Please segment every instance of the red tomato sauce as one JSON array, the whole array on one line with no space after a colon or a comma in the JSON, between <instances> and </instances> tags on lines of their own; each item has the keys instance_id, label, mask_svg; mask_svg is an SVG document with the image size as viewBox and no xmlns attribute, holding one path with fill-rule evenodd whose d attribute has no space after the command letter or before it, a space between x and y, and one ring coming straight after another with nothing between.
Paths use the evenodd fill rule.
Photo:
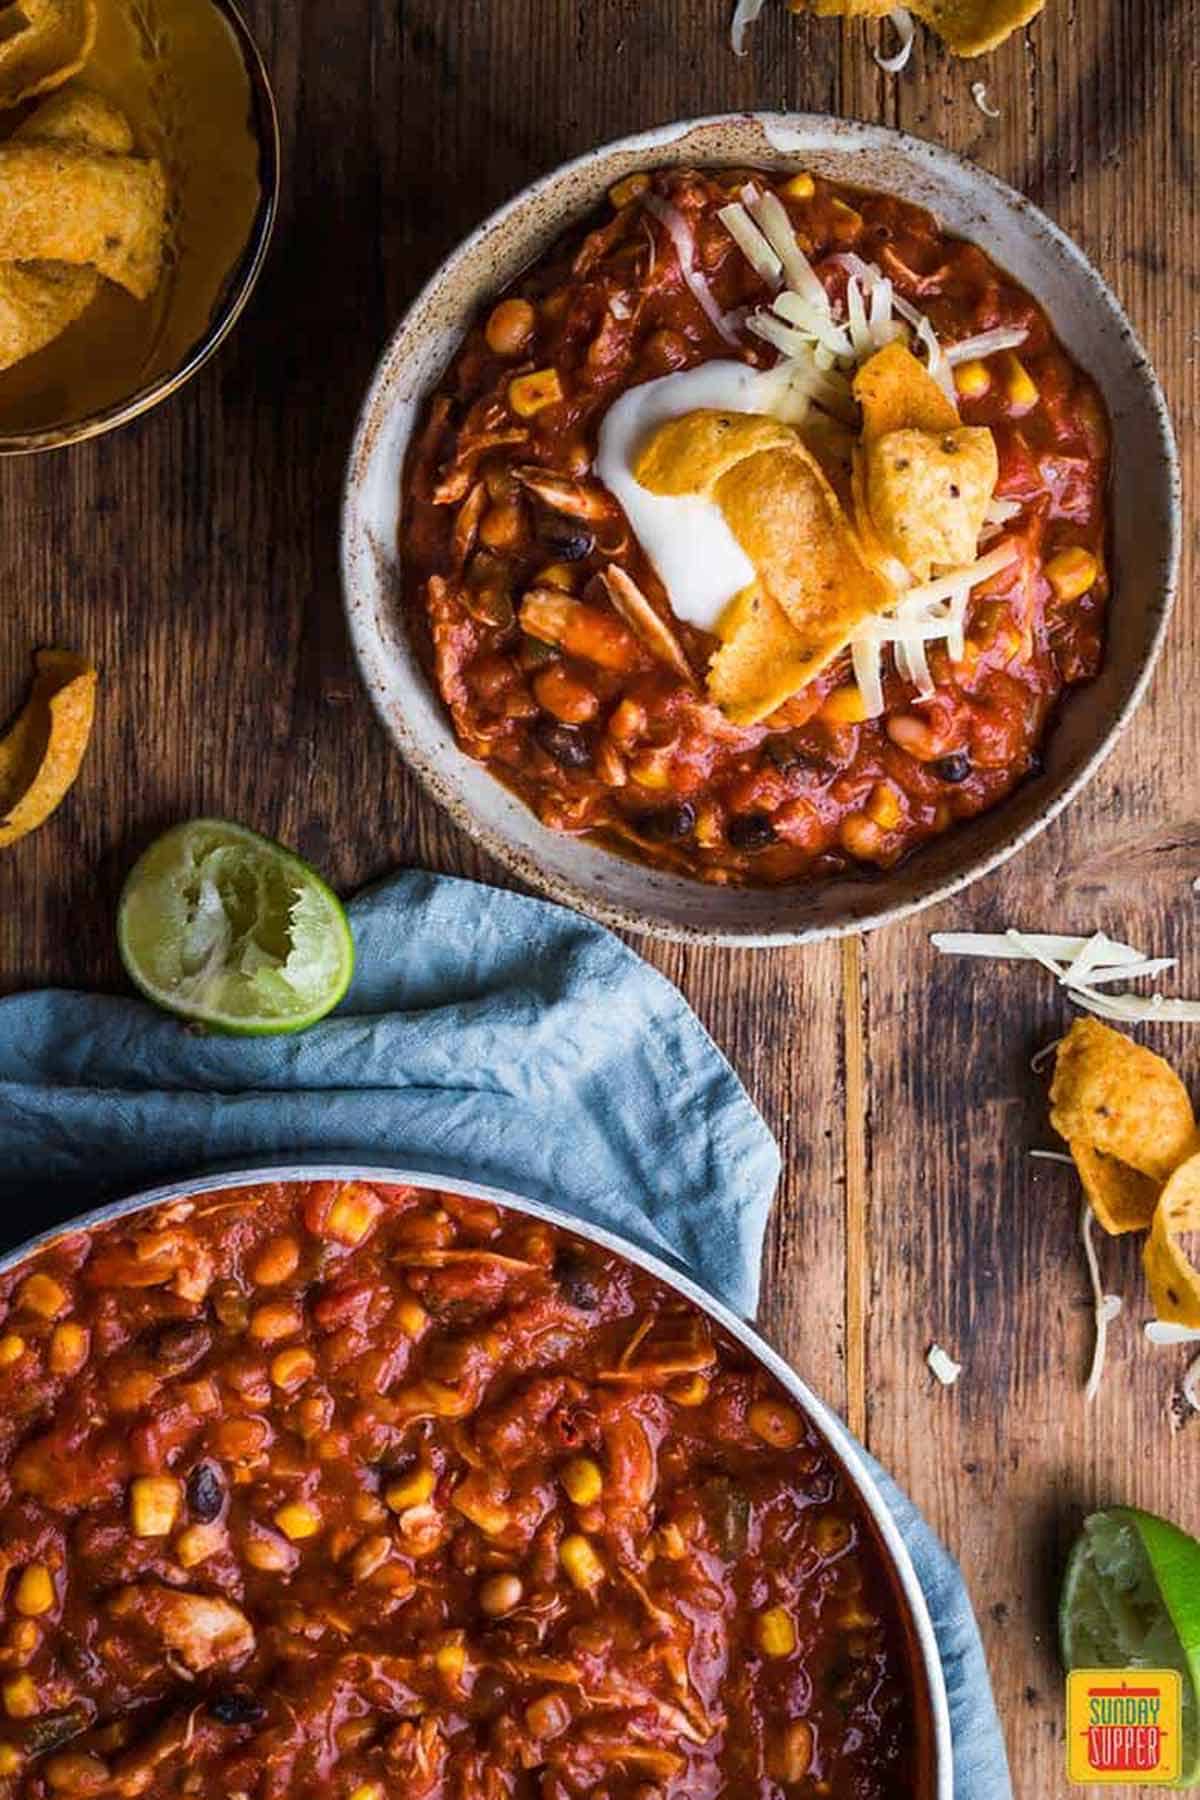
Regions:
<instances>
[{"instance_id":1,"label":"red tomato sauce","mask_svg":"<svg viewBox=\"0 0 1200 1800\"><path fill-rule=\"evenodd\" d=\"M407 613L463 748L518 792L551 828L595 835L634 856L715 882L771 885L828 876L861 865L889 867L922 842L993 806L1039 766L1040 747L1063 689L1096 676L1102 659L1108 582L1105 564L1108 425L1096 386L1065 354L1040 306L976 246L945 235L928 212L895 198L814 180L807 199L788 192L779 177L752 175L779 194L799 239L834 303L845 297L844 252L873 263L927 316L945 348L997 327L1025 329L1020 353L997 352L957 375L962 423L991 427L1000 457L997 496L1021 508L1001 529L1020 555L971 594L963 657L952 661L945 641L928 651L936 694L922 701L885 652L884 714L864 719L847 654L758 726L733 726L703 694L703 676L717 639L673 618L664 590L616 502L589 472L605 410L630 387L720 357L769 368L778 354L748 333L731 349L686 283L668 230L626 183L592 227L565 238L474 326L430 401L405 473L402 539ZM639 181L685 219L707 287L723 313L760 306L772 296L716 216L753 172L666 170ZM613 562L630 574L678 637L698 678L689 685L630 632L593 578ZM520 629L521 596L555 585L585 602L572 642L552 645Z\"/></svg>"},{"instance_id":2,"label":"red tomato sauce","mask_svg":"<svg viewBox=\"0 0 1200 1800\"><path fill-rule=\"evenodd\" d=\"M0 1653L0 1792L31 1800L63 1795L332 1800L777 1800L784 1796L887 1800L914 1793L914 1698L902 1620L871 1526L818 1433L761 1364L653 1276L572 1234L451 1192L328 1182L228 1190L58 1241L0 1280L0 1499L4 1616Z\"/></svg>"}]
</instances>

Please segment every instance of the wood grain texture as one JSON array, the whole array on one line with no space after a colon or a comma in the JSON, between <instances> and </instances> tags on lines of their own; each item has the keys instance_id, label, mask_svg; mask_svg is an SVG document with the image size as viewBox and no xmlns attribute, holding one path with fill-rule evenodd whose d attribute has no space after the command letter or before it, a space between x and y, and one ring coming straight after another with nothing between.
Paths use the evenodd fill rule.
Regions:
<instances>
[{"instance_id":1,"label":"wood grain texture","mask_svg":"<svg viewBox=\"0 0 1200 1800\"><path fill-rule=\"evenodd\" d=\"M35 645L56 641L91 651L104 670L99 727L81 782L51 826L0 859L0 990L47 982L119 987L112 918L122 876L135 852L172 819L202 811L226 812L295 844L346 890L403 861L505 880L426 803L388 746L358 688L342 625L334 550L343 462L357 400L391 324L439 259L481 215L534 175L599 141L674 117L755 105L829 111L895 124L958 148L1028 192L1076 237L1120 293L1163 374L1194 485L1200 241L1195 182L1200 0L1053 0L1043 20L982 63L955 64L924 34L904 78L884 77L870 55L877 28L790 18L777 0L756 25L749 58L729 54L724 0L247 0L278 89L287 169L279 236L256 301L230 345L185 395L117 438L45 459L0 465L0 712L18 701ZM1133 1498L1200 1530L1195 1476L1200 1424L1173 1438L1166 1417L1180 1358L1141 1347L1138 1262L1131 1245L1104 1248L1110 1282L1131 1295L1104 1396L1089 1415L1080 1395L1090 1336L1071 1180L1024 1153L1050 1139L1028 1054L1065 1024L1065 1010L1037 972L939 962L927 946L932 925L1110 927L1200 970L1193 876L1199 858L1193 525L1183 597L1159 680L1130 734L1086 795L1012 866L925 919L854 946L753 954L638 946L686 992L777 1130L788 1168L767 1254L763 1325L817 1388L852 1417L958 1550L977 1597L1021 1795L1064 1793L1060 1683L1052 1660L1052 1597L1065 1546L1087 1504ZM965 1362L958 1388L937 1388L923 1362L934 1337ZM1200 1086L1196 1046L1162 1032L1162 1044ZM989 120L970 97L981 78L1002 116Z\"/></svg>"}]
</instances>

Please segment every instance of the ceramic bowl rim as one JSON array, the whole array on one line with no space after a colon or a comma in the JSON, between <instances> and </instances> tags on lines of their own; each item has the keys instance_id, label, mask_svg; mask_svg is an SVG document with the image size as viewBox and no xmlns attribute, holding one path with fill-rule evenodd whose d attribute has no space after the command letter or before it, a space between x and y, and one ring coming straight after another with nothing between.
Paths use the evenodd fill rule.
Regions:
<instances>
[{"instance_id":1,"label":"ceramic bowl rim","mask_svg":"<svg viewBox=\"0 0 1200 1800\"><path fill-rule=\"evenodd\" d=\"M792 946L847 937L900 922L953 896L1003 865L1050 825L1080 793L1118 744L1148 690L1165 641L1177 596L1182 534L1181 471L1169 408L1153 366L1120 301L1087 255L1060 226L1008 183L953 150L891 127L823 114L749 111L702 115L627 135L583 152L542 174L490 213L437 266L400 317L379 358L358 417L343 488L340 541L343 599L355 662L374 709L386 733L432 799L472 841L535 890L610 927L671 942L746 948ZM662 149L699 130L757 124L768 134L835 137L851 150L901 149L907 156L959 181L969 191L983 191L1011 212L1025 215L1071 269L1072 278L1092 285L1122 339L1153 416L1167 497L1166 540L1160 551L1159 615L1136 677L1077 770L1026 823L992 848L976 852L960 869L928 880L905 899L886 899L887 873L869 880L880 889L880 903L860 915L789 927L684 922L656 913L653 894L636 906L595 894L565 874L550 869L478 814L466 797L448 792L436 758L377 692L373 666L381 656L369 606L356 605L358 542L357 502L375 441L389 412L402 341L445 284L495 232L523 211L535 217L537 202L573 174L618 157ZM898 869L919 870L919 850ZM724 897L741 890L726 887L712 890Z\"/></svg>"}]
</instances>

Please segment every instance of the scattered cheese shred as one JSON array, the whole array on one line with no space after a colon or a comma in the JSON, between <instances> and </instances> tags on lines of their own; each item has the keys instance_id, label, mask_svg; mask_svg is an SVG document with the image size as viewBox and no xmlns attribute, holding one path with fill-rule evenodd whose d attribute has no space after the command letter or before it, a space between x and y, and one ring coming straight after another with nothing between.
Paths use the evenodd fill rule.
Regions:
<instances>
[{"instance_id":1,"label":"scattered cheese shred","mask_svg":"<svg viewBox=\"0 0 1200 1800\"><path fill-rule=\"evenodd\" d=\"M778 285L782 278L783 268L781 260L740 202L732 202L719 211L718 216L756 272L768 285Z\"/></svg>"},{"instance_id":2,"label":"scattered cheese shred","mask_svg":"<svg viewBox=\"0 0 1200 1800\"><path fill-rule=\"evenodd\" d=\"M731 40L734 53L739 56L747 55L746 38L749 26L755 22L764 8L766 0L737 0L731 23Z\"/></svg>"},{"instance_id":3,"label":"scattered cheese shred","mask_svg":"<svg viewBox=\"0 0 1200 1800\"><path fill-rule=\"evenodd\" d=\"M642 203L664 227L671 239L685 284L719 335L728 343L736 346L739 340L729 320L721 311L704 276L695 266L695 241L689 225L681 212L652 192L642 194Z\"/></svg>"},{"instance_id":4,"label":"scattered cheese shred","mask_svg":"<svg viewBox=\"0 0 1200 1800\"><path fill-rule=\"evenodd\" d=\"M1171 1347L1200 1341L1200 1330L1170 1321L1153 1319L1146 1322L1143 1329L1145 1337L1151 1344L1161 1347Z\"/></svg>"},{"instance_id":5,"label":"scattered cheese shred","mask_svg":"<svg viewBox=\"0 0 1200 1800\"><path fill-rule=\"evenodd\" d=\"M905 7L896 7L888 13L887 18L899 38L899 46L895 53L885 56L877 50L873 51L874 59L880 68L891 75L902 72L909 62L915 36L915 25L911 15Z\"/></svg>"},{"instance_id":6,"label":"scattered cheese shred","mask_svg":"<svg viewBox=\"0 0 1200 1800\"><path fill-rule=\"evenodd\" d=\"M1027 1152L1031 1158L1059 1163L1074 1167L1074 1160L1069 1154L1057 1151L1034 1148Z\"/></svg>"},{"instance_id":7,"label":"scattered cheese shred","mask_svg":"<svg viewBox=\"0 0 1200 1800\"><path fill-rule=\"evenodd\" d=\"M935 1377L943 1386L950 1387L957 1382L962 1372L962 1365L954 1360L943 1347L935 1342L929 1346L926 1357L927 1365Z\"/></svg>"},{"instance_id":8,"label":"scattered cheese shred","mask_svg":"<svg viewBox=\"0 0 1200 1800\"><path fill-rule=\"evenodd\" d=\"M931 942L942 953L980 957L992 960L1009 959L1035 961L1052 973L1073 1003L1098 1016L1121 1023L1200 1023L1200 1001L1155 993L1148 995L1103 993L1101 988L1114 982L1126 982L1164 974L1176 966L1175 957L1148 957L1134 947L1108 938L1102 931L1085 938L1039 933L1025 933L1011 928L1003 934L971 933L932 933Z\"/></svg>"},{"instance_id":9,"label":"scattered cheese shred","mask_svg":"<svg viewBox=\"0 0 1200 1800\"><path fill-rule=\"evenodd\" d=\"M970 90L972 99L977 108L987 117L991 119L999 119L1002 115L1001 110L992 106L988 98L988 90L985 82L977 81L971 84Z\"/></svg>"},{"instance_id":10,"label":"scattered cheese shred","mask_svg":"<svg viewBox=\"0 0 1200 1800\"><path fill-rule=\"evenodd\" d=\"M1122 1312L1123 1303L1120 1296L1104 1292L1093 1236L1094 1215L1090 1205L1085 1201L1082 1208L1080 1230L1092 1290L1095 1327L1095 1340L1092 1360L1085 1388L1085 1401L1089 1406L1094 1402L1102 1382L1107 1350L1108 1325Z\"/></svg>"},{"instance_id":11,"label":"scattered cheese shred","mask_svg":"<svg viewBox=\"0 0 1200 1800\"><path fill-rule=\"evenodd\" d=\"M1200 1357L1196 1357L1189 1366L1183 1378L1180 1390L1185 1401L1194 1412L1200 1412Z\"/></svg>"},{"instance_id":12,"label":"scattered cheese shred","mask_svg":"<svg viewBox=\"0 0 1200 1800\"><path fill-rule=\"evenodd\" d=\"M968 361L980 359L1004 350L1019 348L1027 341L1028 331L1025 327L998 327L946 346L945 351L946 359L952 367Z\"/></svg>"}]
</instances>

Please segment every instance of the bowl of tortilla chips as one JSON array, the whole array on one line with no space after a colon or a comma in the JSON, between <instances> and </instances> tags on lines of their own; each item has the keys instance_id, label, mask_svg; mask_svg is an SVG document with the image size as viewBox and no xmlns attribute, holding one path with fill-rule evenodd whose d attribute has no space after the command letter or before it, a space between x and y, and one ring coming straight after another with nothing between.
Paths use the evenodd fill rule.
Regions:
<instances>
[{"instance_id":1,"label":"bowl of tortilla chips","mask_svg":"<svg viewBox=\"0 0 1200 1800\"><path fill-rule=\"evenodd\" d=\"M483 223L431 278L387 345L363 409L348 469L342 525L342 572L349 627L361 674L385 729L427 789L471 837L522 880L612 926L680 941L748 946L794 944L876 928L937 902L998 867L1051 822L1091 778L1128 724L1146 691L1164 639L1176 585L1180 537L1178 463L1170 421L1158 382L1122 308L1097 270L1053 222L993 175L949 151L890 129L817 115L743 114L680 122L606 145L544 176ZM500 648L467 669L500 695L492 725L464 679L452 713L443 683L458 674L461 645L510 628L516 612L483 611L495 596L485 585L460 604L446 589L456 570L429 522L443 499L462 522L460 552L470 555L477 537L487 551L460 565L469 584L479 562L485 577L497 555L478 514L494 498L486 480L507 444L520 438L525 464L549 463L554 479L540 466L516 468L512 480L557 516L575 505L571 536L555 525L567 557L590 552L599 529L615 532L608 501L595 502L600 450L582 436L572 480L562 479L545 446L559 416L573 422L571 390L559 411L535 351L516 346L508 408L461 403L451 391L438 411L447 368L462 369L464 353L486 371L486 354L500 355L479 325L521 332L534 308L496 298L516 292L552 246L582 241L584 221L602 221L587 246L605 243L603 219L650 186L646 171L676 170L722 174L770 224L746 170L812 190L812 179L926 209L946 237L984 248L997 267L1036 302L1073 365L1085 371L1112 426L1103 555L1112 578L1110 624L1102 657L1055 706L1044 741L1017 782L977 817L956 813L952 826L886 867L846 867L774 886L702 879L654 846L654 859L626 854L578 826L564 805L549 825L486 759L485 728L497 737L531 712L498 714L511 693L520 706L526 644ZM582 641L600 602L572 605L571 568L554 564L536 577L543 584L523 596L518 624L532 639L532 685L555 719L534 718L535 744L517 773L526 781L530 770L571 797L580 748L621 775L629 765L609 755L610 729L591 689L581 693L578 672L594 664L609 707L618 655L637 670L642 652L631 640L641 614L629 604L603 620L608 635ZM700 836L702 797L650 792L644 836L653 824L672 855L684 833L689 851ZM669 235L684 284L723 340L740 314L722 311L700 282L685 233L662 205L654 220ZM412 472L475 429L480 454L492 457L454 487L459 467L439 463L420 519L414 510ZM957 431L939 449L959 455L956 472L938 462L937 477L965 507L976 484L989 490L995 472L968 468L962 454L982 434ZM430 541L441 559L424 589L440 608L432 658L411 602L412 572ZM768 274L778 276L797 240L762 243L740 218L740 230ZM869 714L864 681L855 664L860 710L837 715L833 730L851 734ZM964 551L908 545L906 562L954 562ZM631 727L641 760L628 779L641 785L658 775L637 737L641 714ZM803 322L811 311L790 288L777 305L789 320ZM800 760L799 772L783 769L780 780L820 785L822 768ZM543 672L558 643L567 645L566 680ZM938 780L958 781L962 772L948 757L934 769ZM1002 331L985 333L988 354L1012 340ZM645 455L650 420L628 456ZM638 303L623 293L618 327ZM1011 552L982 551L978 569ZM917 366L894 347L876 357L881 368L888 355ZM458 718L479 731L475 740L457 733ZM720 618L719 631L739 610L736 602ZM731 399L691 404L730 409ZM854 397L861 401L865 375L860 369ZM581 509L594 501L599 526ZM780 844L772 839L763 855L777 856ZM644 465L626 462L642 483ZM939 415L929 430L949 429ZM1020 508L1008 501L1000 519Z\"/></svg>"},{"instance_id":2,"label":"bowl of tortilla chips","mask_svg":"<svg viewBox=\"0 0 1200 1800\"><path fill-rule=\"evenodd\" d=\"M267 73L247 28L229 0L0 0L0 456L56 448L103 433L138 416L178 389L210 357L238 319L262 268L274 221L279 181L278 125Z\"/></svg>"}]
</instances>

